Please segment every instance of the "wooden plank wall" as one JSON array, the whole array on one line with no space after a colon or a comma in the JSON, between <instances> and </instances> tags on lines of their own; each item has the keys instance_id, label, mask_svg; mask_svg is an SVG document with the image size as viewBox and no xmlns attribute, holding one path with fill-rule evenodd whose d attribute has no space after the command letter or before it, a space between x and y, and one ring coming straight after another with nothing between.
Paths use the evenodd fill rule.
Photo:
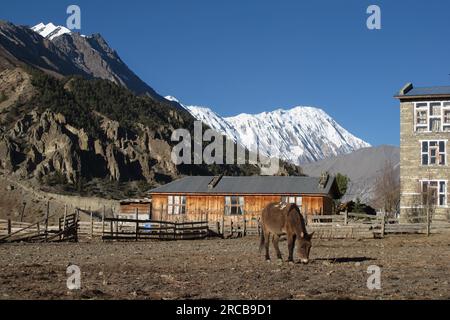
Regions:
<instances>
[{"instance_id":1,"label":"wooden plank wall","mask_svg":"<svg viewBox=\"0 0 450 320\"><path fill-rule=\"evenodd\" d=\"M224 215L225 200L224 195L186 195L186 214L180 215L171 215L167 214L167 195L152 195L152 219L167 221L181 222L192 221L209 221L210 229L222 234L223 231L244 230L251 234L257 232L262 211L269 203L278 202L282 199L280 195L256 195L244 196L244 215L240 216L235 215L229 216ZM303 213L307 215L320 215L326 213L332 214L332 200L318 196L303 196Z\"/></svg>"},{"instance_id":2,"label":"wooden plank wall","mask_svg":"<svg viewBox=\"0 0 450 320\"><path fill-rule=\"evenodd\" d=\"M203 211L206 212L224 212L225 201L223 195L186 195L186 207L187 213ZM302 211L308 215L329 214L333 214L333 204L332 199L326 197L314 196L303 196L303 206ZM244 210L247 212L261 212L269 203L278 202L282 199L280 195L246 195L244 201ZM152 195L152 206L153 210L159 210L162 208L167 208L167 195Z\"/></svg>"},{"instance_id":3,"label":"wooden plank wall","mask_svg":"<svg viewBox=\"0 0 450 320\"><path fill-rule=\"evenodd\" d=\"M135 215L137 209L140 215L144 214L148 215L151 209L151 203L128 203L124 204L120 204L120 209L119 214L131 215Z\"/></svg>"}]
</instances>

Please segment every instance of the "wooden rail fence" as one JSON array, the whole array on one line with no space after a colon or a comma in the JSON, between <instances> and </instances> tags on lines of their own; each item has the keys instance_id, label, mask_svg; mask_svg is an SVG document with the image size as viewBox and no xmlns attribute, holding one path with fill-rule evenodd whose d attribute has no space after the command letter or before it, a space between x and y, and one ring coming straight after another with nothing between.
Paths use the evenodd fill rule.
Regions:
<instances>
[{"instance_id":1,"label":"wooden rail fence","mask_svg":"<svg viewBox=\"0 0 450 320\"><path fill-rule=\"evenodd\" d=\"M137 241L146 239L169 240L186 240L203 239L209 235L208 221L177 222L150 220L129 219L117 218L105 218L102 228L103 229L102 236L102 240L133 240Z\"/></svg>"},{"instance_id":2,"label":"wooden rail fence","mask_svg":"<svg viewBox=\"0 0 450 320\"><path fill-rule=\"evenodd\" d=\"M16 242L20 241L37 242L64 241L77 241L81 239L126 240L132 240L136 241L148 239L163 240L178 240L199 239L216 236L224 238L244 237L250 235L259 235L261 231L259 212L247 212L243 215L235 216L224 216L222 212L199 212L180 215L168 215L162 211L153 212L152 219L143 219L136 210L134 218L119 218L112 213L114 217L106 217L104 213L96 216L89 210L83 213L91 216L89 221L79 221L80 210L76 208L74 214L68 214L66 209L63 216L59 218L58 225L49 225L48 221L51 217L48 209L45 219L34 223L17 222L9 220L0 220L0 242ZM368 238L381 237L392 234L430 234L450 231L450 223L446 220L437 220L430 216L420 216L410 217L401 221L386 214L370 215L359 213L345 213L338 215L306 215L307 227L309 232L315 231L315 238ZM149 217L147 212L144 216Z\"/></svg>"},{"instance_id":3,"label":"wooden rail fence","mask_svg":"<svg viewBox=\"0 0 450 320\"><path fill-rule=\"evenodd\" d=\"M58 226L50 226L48 223L48 217L43 221L32 223L16 222L9 220L0 220L0 243L23 242L51 242L72 241L76 242L78 239L78 215L75 213L70 215L66 215L62 218L59 219Z\"/></svg>"}]
</instances>

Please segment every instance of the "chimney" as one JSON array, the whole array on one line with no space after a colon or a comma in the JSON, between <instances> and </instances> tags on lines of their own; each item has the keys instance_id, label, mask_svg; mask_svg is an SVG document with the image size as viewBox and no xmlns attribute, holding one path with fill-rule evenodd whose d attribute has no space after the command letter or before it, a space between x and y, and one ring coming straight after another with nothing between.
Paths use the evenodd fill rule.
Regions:
<instances>
[{"instance_id":1,"label":"chimney","mask_svg":"<svg viewBox=\"0 0 450 320\"><path fill-rule=\"evenodd\" d=\"M412 83L408 83L401 89L399 94L401 95L405 95L413 89L413 85Z\"/></svg>"},{"instance_id":2,"label":"chimney","mask_svg":"<svg viewBox=\"0 0 450 320\"><path fill-rule=\"evenodd\" d=\"M218 175L220 176L214 176L212 180L210 181L208 185L208 189L214 189L216 186L220 181L222 179L223 175Z\"/></svg>"},{"instance_id":3,"label":"chimney","mask_svg":"<svg viewBox=\"0 0 450 320\"><path fill-rule=\"evenodd\" d=\"M319 187L323 189L324 188L325 188L329 179L329 173L325 171L326 172L322 172L319 182Z\"/></svg>"}]
</instances>

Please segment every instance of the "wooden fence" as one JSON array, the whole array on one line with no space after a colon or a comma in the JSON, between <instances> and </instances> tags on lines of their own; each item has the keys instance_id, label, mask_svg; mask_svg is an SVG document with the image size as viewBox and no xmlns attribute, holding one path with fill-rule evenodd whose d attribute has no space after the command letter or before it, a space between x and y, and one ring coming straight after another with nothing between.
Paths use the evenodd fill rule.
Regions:
<instances>
[{"instance_id":1,"label":"wooden fence","mask_svg":"<svg viewBox=\"0 0 450 320\"><path fill-rule=\"evenodd\" d=\"M242 215L224 215L222 211L216 211L212 210L208 211L191 211L187 214L177 215L171 215L167 214L167 210L161 209L154 209L152 212L153 219L173 222L178 223L182 223L200 221L205 221L207 222L210 235L214 235L226 238L231 238L252 235L259 235L260 231L260 211L247 211Z\"/></svg>"},{"instance_id":2,"label":"wooden fence","mask_svg":"<svg viewBox=\"0 0 450 320\"><path fill-rule=\"evenodd\" d=\"M370 215L359 213L345 213L341 215L323 216L312 216L308 217L308 230L315 231L319 238L364 238L383 237L389 234L429 234L450 231L450 223L446 220L438 220L428 216L423 216L409 217L407 223L399 221L400 219L392 217L386 214Z\"/></svg>"},{"instance_id":3,"label":"wooden fence","mask_svg":"<svg viewBox=\"0 0 450 320\"><path fill-rule=\"evenodd\" d=\"M58 226L52 226L48 224L48 217L43 221L33 223L17 222L9 220L0 220L0 243L23 242L48 242L71 241L78 241L78 215L75 213L70 215L66 215L59 219Z\"/></svg>"},{"instance_id":4,"label":"wooden fence","mask_svg":"<svg viewBox=\"0 0 450 320\"><path fill-rule=\"evenodd\" d=\"M34 223L17 222L9 220L0 220L0 242L28 241L33 242L58 241L71 241L99 239L108 240L141 240L148 239L169 240L198 239L215 236L226 238L241 237L251 235L259 235L261 231L260 220L260 212L247 212L242 215L227 216L220 212L198 212L180 215L169 215L165 212L152 211L152 219L148 220L148 211L141 215L136 210L134 218L119 218L113 213L113 217L106 217L104 209L102 214L93 215L90 211L83 212L76 208L75 213L68 215L66 209L57 226L48 224L49 216L48 212L44 220ZM450 231L450 223L446 220L438 220L428 216L422 216L408 217L405 222L385 214L373 215L354 213L344 213L339 215L306 215L307 227L309 232L315 231L315 238L368 238L381 237L392 234L430 234ZM80 212L89 216L91 221L79 221Z\"/></svg>"},{"instance_id":5,"label":"wooden fence","mask_svg":"<svg viewBox=\"0 0 450 320\"><path fill-rule=\"evenodd\" d=\"M115 218L105 218L104 222L102 225L103 232L102 239L105 240L136 240L135 241L152 239L159 240L186 240L203 239L209 235L208 221L177 222L150 220L129 219Z\"/></svg>"},{"instance_id":6,"label":"wooden fence","mask_svg":"<svg viewBox=\"0 0 450 320\"><path fill-rule=\"evenodd\" d=\"M307 223L307 227L310 232L315 231L316 237L323 238L366 238L383 237L390 234L412 234L419 233L428 234L440 232L450 231L450 224L446 221L439 221L431 217L423 216L408 218L408 224L388 214L383 213L376 215L370 215L362 213L349 213L345 212L339 215L305 215ZM152 217L158 217L165 221L170 221L178 223L192 221L207 221L210 234L214 234L226 238L260 234L260 212L246 212L242 215L225 216L222 211L191 211L186 214L178 215L168 215L166 210L162 208L153 210Z\"/></svg>"}]
</instances>

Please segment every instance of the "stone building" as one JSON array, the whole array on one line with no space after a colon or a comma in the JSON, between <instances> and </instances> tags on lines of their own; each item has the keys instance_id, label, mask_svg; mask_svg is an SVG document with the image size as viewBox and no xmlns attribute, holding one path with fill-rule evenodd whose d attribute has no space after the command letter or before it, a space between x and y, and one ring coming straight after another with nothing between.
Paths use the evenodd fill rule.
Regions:
<instances>
[{"instance_id":1,"label":"stone building","mask_svg":"<svg viewBox=\"0 0 450 320\"><path fill-rule=\"evenodd\" d=\"M448 184L450 179L449 152L450 124L450 86L444 87L436 87L416 88L411 84L406 84L396 96L400 101L400 117L401 121L400 132L400 186L401 191L400 210L400 215L404 219L411 215L425 214L430 211L433 217L449 219L449 206L450 202L448 191Z\"/></svg>"}]
</instances>

